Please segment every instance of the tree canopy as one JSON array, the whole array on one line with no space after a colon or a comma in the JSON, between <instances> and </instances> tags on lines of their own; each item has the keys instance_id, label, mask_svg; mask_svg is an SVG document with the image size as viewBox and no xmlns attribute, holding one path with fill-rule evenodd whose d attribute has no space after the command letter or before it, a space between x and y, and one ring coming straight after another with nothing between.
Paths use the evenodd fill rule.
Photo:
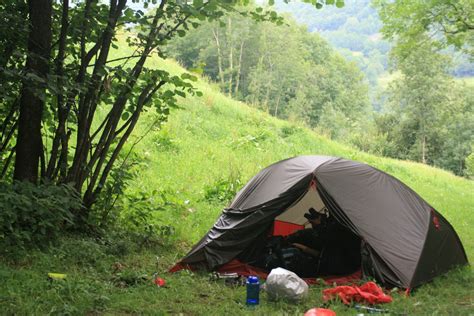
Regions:
<instances>
[{"instance_id":1,"label":"tree canopy","mask_svg":"<svg viewBox=\"0 0 474 316\"><path fill-rule=\"evenodd\" d=\"M137 1L111 0L107 3L96 0L71 1L33 0L10 0L0 3L0 53L0 81L2 88L0 94L0 117L1 121L0 160L1 177L32 182L72 183L81 196L87 211L96 202L125 145L144 111L155 111L158 125L166 119L179 98L194 94L201 95L192 84L196 77L188 73L172 74L162 69L148 66L147 59L154 54L166 59L163 49L166 45L207 21L221 20L229 13L245 16L258 22L270 21L281 25L284 20L270 7L242 11L236 6L248 6L251 1L194 1L149 0ZM310 1L317 8L327 5L343 6L343 0ZM115 56L112 52L124 46L132 49L130 54ZM142 2L149 10L140 9L132 2Z\"/></svg>"},{"instance_id":2,"label":"tree canopy","mask_svg":"<svg viewBox=\"0 0 474 316\"><path fill-rule=\"evenodd\" d=\"M226 24L208 23L169 45L169 52L186 67L195 71L201 71L207 76L216 81L224 92L233 97L242 100L266 111L275 116L286 119L298 120L312 127L318 127L337 138L345 136L356 126L366 119L370 110L367 87L362 74L355 64L347 61L319 36L308 32L304 27L298 26L291 19L286 18L287 24L278 26L268 22L262 23L255 23L236 14L227 16ZM336 117L340 120L335 122Z\"/></svg>"},{"instance_id":3,"label":"tree canopy","mask_svg":"<svg viewBox=\"0 0 474 316\"><path fill-rule=\"evenodd\" d=\"M382 29L385 36L390 39L394 39L408 52L410 47L416 45L420 35L425 35L431 40L435 42L441 48L451 45L459 49L474 57L473 43L474 45L474 3L470 0L436 0L414 1L398 0L394 1L382 0L374 0L373 2L379 13L384 25Z\"/></svg>"}]
</instances>

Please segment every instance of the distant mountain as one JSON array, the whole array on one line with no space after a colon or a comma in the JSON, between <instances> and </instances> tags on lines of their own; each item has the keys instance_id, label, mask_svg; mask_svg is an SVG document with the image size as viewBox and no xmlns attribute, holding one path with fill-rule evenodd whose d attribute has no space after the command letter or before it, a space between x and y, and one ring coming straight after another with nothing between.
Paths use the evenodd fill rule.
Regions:
<instances>
[{"instance_id":1,"label":"distant mountain","mask_svg":"<svg viewBox=\"0 0 474 316\"><path fill-rule=\"evenodd\" d=\"M344 8L337 8L334 6L325 6L321 9L316 9L313 5L296 1L285 3L281 0L278 0L275 5L277 12L290 14L295 18L297 22L307 25L309 32L317 32L326 39L348 59L355 61L366 75L371 85L377 85L377 78L387 71L388 65L388 53L390 49L390 43L383 39L379 31L382 26L382 24L375 9L371 7L370 0L346 0Z\"/></svg>"},{"instance_id":2,"label":"distant mountain","mask_svg":"<svg viewBox=\"0 0 474 316\"><path fill-rule=\"evenodd\" d=\"M325 6L321 9L316 9L313 5L296 1L285 3L281 0L275 1L275 7L278 12L291 14L297 22L307 25L309 32L317 32L326 39L348 59L355 61L366 75L371 86L377 86L379 77L386 75L388 68L388 54L390 50L390 43L382 38L380 31L382 24L376 10L372 8L370 0L345 0L344 8L337 8L333 6ZM457 77L465 77L474 76L474 65L465 55L448 50L453 55L454 65L453 75Z\"/></svg>"}]
</instances>

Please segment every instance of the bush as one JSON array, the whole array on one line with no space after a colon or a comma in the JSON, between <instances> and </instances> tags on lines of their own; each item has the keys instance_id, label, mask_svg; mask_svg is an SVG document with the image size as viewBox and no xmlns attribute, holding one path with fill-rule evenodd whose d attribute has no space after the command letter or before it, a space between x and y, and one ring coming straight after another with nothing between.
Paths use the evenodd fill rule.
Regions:
<instances>
[{"instance_id":1,"label":"bush","mask_svg":"<svg viewBox=\"0 0 474 316\"><path fill-rule=\"evenodd\" d=\"M111 173L102 190L97 201L93 206L93 210L89 219L91 226L98 230L106 230L112 228L116 223L118 217L123 208L120 198L125 195L125 192L130 182L135 180L138 172L142 168L146 167L141 157L135 153L131 152L130 155L126 155L123 157L119 157L116 167L112 169Z\"/></svg>"},{"instance_id":2,"label":"bush","mask_svg":"<svg viewBox=\"0 0 474 316\"><path fill-rule=\"evenodd\" d=\"M101 238L109 249L108 253L122 256L130 251L130 243L131 239L140 247L161 244L174 234L175 230L171 225L157 225L156 212L173 210L181 212L186 209L185 203L175 191L165 190L149 192L142 190L128 189L129 184L134 182L140 170L146 168L145 158L133 152L121 158L121 162L112 171L110 176L103 189L98 201L95 205L90 220L91 225L101 233L102 237L117 233L122 235L118 240L125 238L127 242L117 242L109 240L111 238Z\"/></svg>"},{"instance_id":3,"label":"bush","mask_svg":"<svg viewBox=\"0 0 474 316\"><path fill-rule=\"evenodd\" d=\"M179 197L177 192L169 190L164 190L160 191L154 190L151 194L143 191L135 192L130 192L122 198L118 204L124 211L120 215L119 227L132 236L137 242L140 247L145 246L152 246L156 244L163 244L170 241L175 232L175 228L171 225L159 224L157 217L159 211L173 211L177 213L181 213L186 210L186 202Z\"/></svg>"},{"instance_id":4,"label":"bush","mask_svg":"<svg viewBox=\"0 0 474 316\"><path fill-rule=\"evenodd\" d=\"M8 252L12 249L38 247L46 245L57 239L57 238L62 231L73 225L73 210L79 210L82 206L80 197L72 187L67 185L58 185L47 184L37 185L27 182L16 182L12 183L0 182L0 247L4 252Z\"/></svg>"},{"instance_id":5,"label":"bush","mask_svg":"<svg viewBox=\"0 0 474 316\"><path fill-rule=\"evenodd\" d=\"M213 202L222 202L227 203L231 201L238 191L242 186L241 176L238 172L236 175L231 175L226 179L222 178L218 180L212 185L207 185L204 190L205 190L204 197L206 201Z\"/></svg>"}]
</instances>

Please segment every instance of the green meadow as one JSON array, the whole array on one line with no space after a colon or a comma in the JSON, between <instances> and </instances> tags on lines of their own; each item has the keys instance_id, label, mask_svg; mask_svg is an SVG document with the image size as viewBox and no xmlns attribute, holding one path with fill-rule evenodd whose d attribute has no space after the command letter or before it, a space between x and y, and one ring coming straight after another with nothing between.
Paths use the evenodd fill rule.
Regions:
<instances>
[{"instance_id":1,"label":"green meadow","mask_svg":"<svg viewBox=\"0 0 474 316\"><path fill-rule=\"evenodd\" d=\"M114 315L138 314L157 315L301 315L310 308L326 306L341 315L357 315L357 310L337 302L323 303L321 292L325 285L312 286L308 298L300 303L269 302L263 292L259 307L250 310L244 305L245 287L229 287L209 280L209 274L185 271L174 274L166 273L211 227L234 193L261 169L274 162L297 155L326 155L342 157L367 163L396 177L413 189L449 220L460 236L470 261L474 260L474 182L455 176L448 172L421 164L373 156L328 139L323 131L310 130L297 122L282 121L240 102L227 98L203 77L195 85L203 94L202 98L196 96L179 99L180 109L173 109L168 121L160 126L153 126L156 114L152 112L145 113L125 151L134 150L123 166L125 190L111 209L125 226L135 228L138 236L145 234L136 226L149 225L161 238L145 236L142 244L119 233L105 238L79 237L65 237L56 245L45 250L27 252L12 258L2 258L0 264L0 314L13 315L93 315L97 314ZM409 297L396 289L391 292L395 302L380 307L390 309L389 315L474 315L474 275L471 267L458 268L417 289ZM185 72L176 62L155 59L150 62L175 74ZM154 272L167 281L166 287L159 288L150 281ZM48 271L68 274L65 280L50 281L47 277Z\"/></svg>"}]
</instances>

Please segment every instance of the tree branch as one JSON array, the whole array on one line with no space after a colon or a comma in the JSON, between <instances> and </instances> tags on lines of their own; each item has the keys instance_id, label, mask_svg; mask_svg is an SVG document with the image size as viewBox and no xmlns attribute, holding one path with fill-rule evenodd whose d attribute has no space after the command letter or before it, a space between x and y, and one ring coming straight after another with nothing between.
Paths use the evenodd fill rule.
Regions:
<instances>
[{"instance_id":1,"label":"tree branch","mask_svg":"<svg viewBox=\"0 0 474 316\"><path fill-rule=\"evenodd\" d=\"M15 153L16 149L16 144L11 150L9 155L2 169L2 171L0 177L2 179L3 179L7 171L13 157Z\"/></svg>"},{"instance_id":2,"label":"tree branch","mask_svg":"<svg viewBox=\"0 0 474 316\"><path fill-rule=\"evenodd\" d=\"M156 91L165 84L165 81L161 81L151 89L146 89L152 87L152 85L147 86L147 87L140 95L138 99L137 106L132 116L132 120L125 133L120 140L113 152L110 158L103 171L97 187L95 189L92 184L89 186L88 191L85 196L86 207L89 203L93 203L97 197L100 193L104 185L108 175L112 168L114 163L118 156L123 146L127 140L134 128L136 124L144 106L151 100L151 98ZM99 175L97 168L96 170L96 174Z\"/></svg>"}]
</instances>

